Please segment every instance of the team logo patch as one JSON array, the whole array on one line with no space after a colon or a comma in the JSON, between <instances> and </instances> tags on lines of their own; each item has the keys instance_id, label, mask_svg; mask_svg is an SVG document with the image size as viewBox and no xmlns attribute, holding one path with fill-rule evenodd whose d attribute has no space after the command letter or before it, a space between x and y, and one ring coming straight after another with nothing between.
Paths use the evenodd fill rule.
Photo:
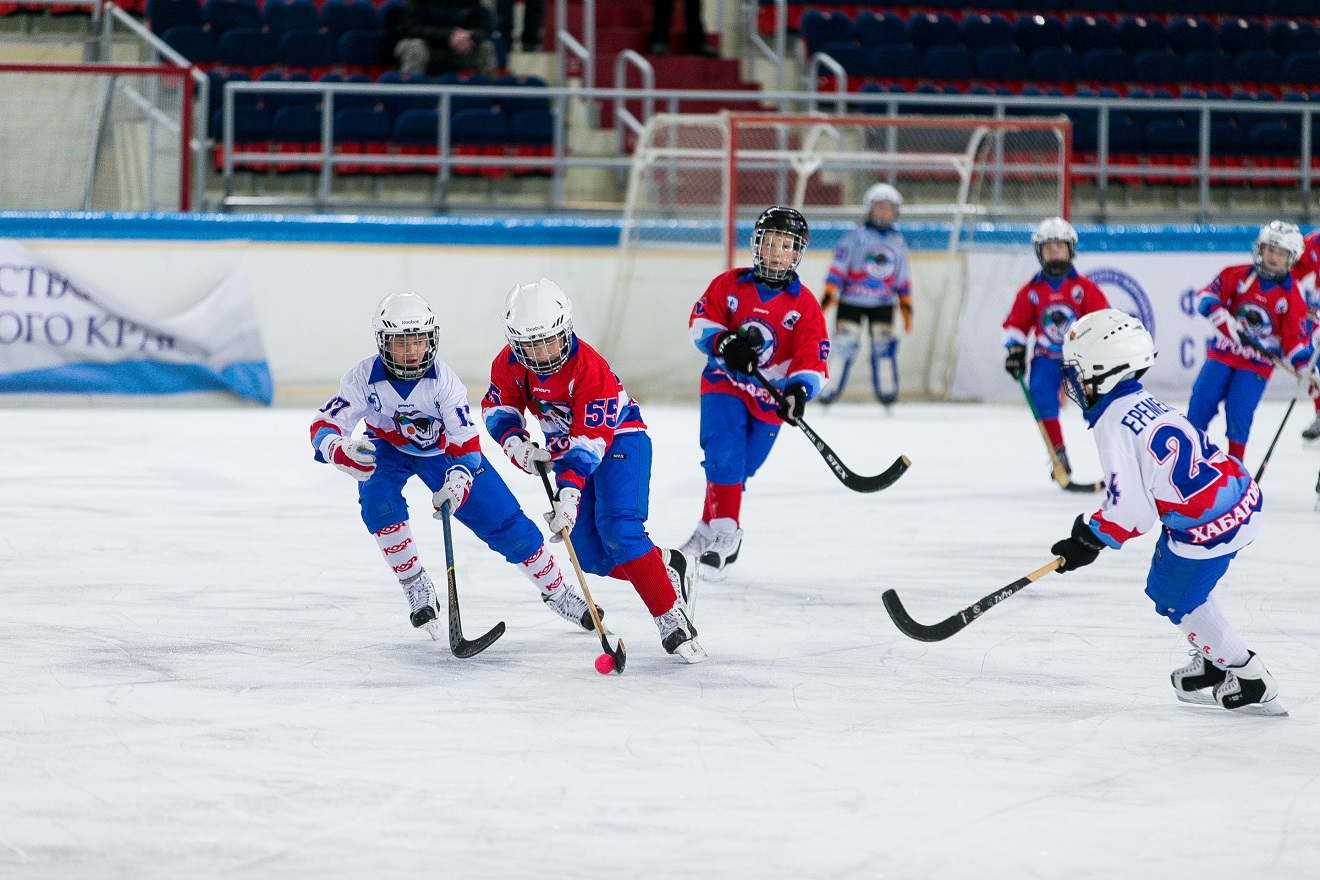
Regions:
<instances>
[{"instance_id":1,"label":"team logo patch","mask_svg":"<svg viewBox=\"0 0 1320 880\"><path fill-rule=\"evenodd\" d=\"M762 319L753 317L746 320L740 325L744 334L752 328L756 328L763 340L757 365L763 367L774 361L778 341L773 327Z\"/></svg>"},{"instance_id":2,"label":"team logo patch","mask_svg":"<svg viewBox=\"0 0 1320 880\"><path fill-rule=\"evenodd\" d=\"M368 405L372 407L375 412L380 413L382 412L382 406L378 394L374 391L370 391L367 398Z\"/></svg>"},{"instance_id":3,"label":"team logo patch","mask_svg":"<svg viewBox=\"0 0 1320 880\"><path fill-rule=\"evenodd\" d=\"M1255 339L1263 339L1269 337L1273 332L1273 321L1268 310L1253 302L1245 302L1238 305L1236 316L1245 333ZM1281 303L1286 309L1286 303Z\"/></svg>"},{"instance_id":4,"label":"team logo patch","mask_svg":"<svg viewBox=\"0 0 1320 880\"><path fill-rule=\"evenodd\" d=\"M736 312L738 308L738 301L737 297L733 295L729 295L726 299L726 305L730 313Z\"/></svg>"},{"instance_id":5,"label":"team logo patch","mask_svg":"<svg viewBox=\"0 0 1320 880\"><path fill-rule=\"evenodd\" d=\"M819 360L824 361L828 359L830 348L830 343L828 339L824 339L820 341L818 354Z\"/></svg>"},{"instance_id":6,"label":"team logo patch","mask_svg":"<svg viewBox=\"0 0 1320 880\"><path fill-rule=\"evenodd\" d=\"M1119 502L1120 496L1120 492L1117 485L1117 472L1111 472L1105 488L1106 500L1106 504L1111 507Z\"/></svg>"},{"instance_id":7,"label":"team logo patch","mask_svg":"<svg viewBox=\"0 0 1320 880\"><path fill-rule=\"evenodd\" d=\"M782 326L787 329L792 330L801 317L799 312L795 311L790 311L782 318Z\"/></svg>"},{"instance_id":8,"label":"team logo patch","mask_svg":"<svg viewBox=\"0 0 1320 880\"><path fill-rule=\"evenodd\" d=\"M1068 329L1077 317L1076 311L1067 305L1060 303L1048 305L1040 317L1040 330L1054 344L1061 345Z\"/></svg>"},{"instance_id":9,"label":"team logo patch","mask_svg":"<svg viewBox=\"0 0 1320 880\"><path fill-rule=\"evenodd\" d=\"M697 301L693 312L697 315L704 315L706 312L706 302L704 297L703 297Z\"/></svg>"},{"instance_id":10,"label":"team logo patch","mask_svg":"<svg viewBox=\"0 0 1320 880\"><path fill-rule=\"evenodd\" d=\"M887 284L893 277L896 265L893 253L887 250L880 250L867 256L865 268L866 274L872 279Z\"/></svg>"},{"instance_id":11,"label":"team logo patch","mask_svg":"<svg viewBox=\"0 0 1320 880\"><path fill-rule=\"evenodd\" d=\"M415 410L410 411L400 410L395 413L393 421L397 432L418 449L431 449L437 447L443 438L443 426L440 420Z\"/></svg>"},{"instance_id":12,"label":"team logo patch","mask_svg":"<svg viewBox=\"0 0 1320 880\"><path fill-rule=\"evenodd\" d=\"M1079 284L1072 287L1070 293L1071 297L1079 306L1084 296L1084 290Z\"/></svg>"}]
</instances>

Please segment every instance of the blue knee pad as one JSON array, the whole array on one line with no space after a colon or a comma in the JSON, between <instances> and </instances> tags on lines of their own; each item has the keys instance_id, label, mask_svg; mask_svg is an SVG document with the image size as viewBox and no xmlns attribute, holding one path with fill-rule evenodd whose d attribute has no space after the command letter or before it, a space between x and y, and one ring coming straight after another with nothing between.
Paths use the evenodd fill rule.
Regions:
<instances>
[{"instance_id":1,"label":"blue knee pad","mask_svg":"<svg viewBox=\"0 0 1320 880\"><path fill-rule=\"evenodd\" d=\"M1059 418L1059 392L1062 380L1060 361L1053 358L1038 355L1031 360L1029 374L1029 390L1039 418L1043 420Z\"/></svg>"},{"instance_id":2,"label":"blue knee pad","mask_svg":"<svg viewBox=\"0 0 1320 880\"><path fill-rule=\"evenodd\" d=\"M1203 604L1227 570L1236 553L1207 559L1194 559L1178 556L1169 549L1167 534L1161 534L1153 556L1145 590L1146 595L1154 602L1157 612L1177 625L1187 613Z\"/></svg>"}]
</instances>

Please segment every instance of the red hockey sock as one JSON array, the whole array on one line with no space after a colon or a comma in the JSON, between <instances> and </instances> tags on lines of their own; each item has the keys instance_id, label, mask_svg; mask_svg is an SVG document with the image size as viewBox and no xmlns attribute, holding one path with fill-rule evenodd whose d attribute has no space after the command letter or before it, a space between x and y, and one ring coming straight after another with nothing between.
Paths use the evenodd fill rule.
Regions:
<instances>
[{"instance_id":1,"label":"red hockey sock","mask_svg":"<svg viewBox=\"0 0 1320 880\"><path fill-rule=\"evenodd\" d=\"M1238 442L1230 440L1228 444L1228 454L1236 459L1240 462L1244 460L1245 448L1245 442Z\"/></svg>"},{"instance_id":2,"label":"red hockey sock","mask_svg":"<svg viewBox=\"0 0 1320 880\"><path fill-rule=\"evenodd\" d=\"M627 574L628 579L632 584L653 617L663 614L672 608L676 600L675 592L659 550L653 547L650 551L620 566Z\"/></svg>"},{"instance_id":3,"label":"red hockey sock","mask_svg":"<svg viewBox=\"0 0 1320 880\"><path fill-rule=\"evenodd\" d=\"M736 525L739 521L742 492L742 484L727 485L708 483L702 517L704 522L710 523L719 518L731 519Z\"/></svg>"},{"instance_id":4,"label":"red hockey sock","mask_svg":"<svg viewBox=\"0 0 1320 880\"><path fill-rule=\"evenodd\" d=\"M1043 419L1042 423L1053 447L1058 449L1064 446L1064 441L1060 423L1056 417L1051 419Z\"/></svg>"},{"instance_id":5,"label":"red hockey sock","mask_svg":"<svg viewBox=\"0 0 1320 880\"><path fill-rule=\"evenodd\" d=\"M630 580L624 566L620 565L617 565L609 572L607 576L614 579L625 580Z\"/></svg>"}]
</instances>

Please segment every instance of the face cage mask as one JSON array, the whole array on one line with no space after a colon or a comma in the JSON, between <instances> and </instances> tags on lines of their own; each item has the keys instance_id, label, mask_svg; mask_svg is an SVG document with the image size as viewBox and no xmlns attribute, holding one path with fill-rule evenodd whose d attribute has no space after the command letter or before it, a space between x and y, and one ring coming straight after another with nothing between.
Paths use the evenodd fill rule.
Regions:
<instances>
[{"instance_id":1,"label":"face cage mask","mask_svg":"<svg viewBox=\"0 0 1320 880\"><path fill-rule=\"evenodd\" d=\"M1087 399L1088 395L1084 385L1076 362L1067 362L1062 365L1061 370L1064 391L1067 397L1084 410L1089 409L1091 404Z\"/></svg>"},{"instance_id":2,"label":"face cage mask","mask_svg":"<svg viewBox=\"0 0 1320 880\"><path fill-rule=\"evenodd\" d=\"M1259 277L1269 281L1278 282L1288 275L1296 261L1291 259L1291 253L1284 248L1267 242L1257 242L1253 247L1253 264ZM1286 268L1280 272L1272 272L1266 268L1264 256L1264 248L1266 244L1278 248L1289 255L1285 262Z\"/></svg>"},{"instance_id":3,"label":"face cage mask","mask_svg":"<svg viewBox=\"0 0 1320 880\"><path fill-rule=\"evenodd\" d=\"M753 273L756 280L773 284L786 282L791 279L802 258L806 244L802 237L794 233L773 229L754 230L752 242ZM784 236L792 239L794 250L794 257L790 265L783 269L773 269L763 262L761 257L762 241L768 236Z\"/></svg>"},{"instance_id":4,"label":"face cage mask","mask_svg":"<svg viewBox=\"0 0 1320 880\"><path fill-rule=\"evenodd\" d=\"M573 332L571 327L565 327L553 335L531 340L511 340L510 345L515 358L526 368L539 375L548 375L556 371L566 363L571 353ZM552 351L552 344L558 341L558 351Z\"/></svg>"},{"instance_id":5,"label":"face cage mask","mask_svg":"<svg viewBox=\"0 0 1320 880\"><path fill-rule=\"evenodd\" d=\"M1072 243L1064 239L1052 239L1040 243L1035 246L1035 252L1043 274L1048 278L1059 278L1067 275L1074 263L1076 251ZM1053 242L1064 243L1068 248L1069 255L1066 261L1053 260L1045 261L1042 255L1044 245Z\"/></svg>"},{"instance_id":6,"label":"face cage mask","mask_svg":"<svg viewBox=\"0 0 1320 880\"><path fill-rule=\"evenodd\" d=\"M409 381L421 378L430 368L436 358L438 339L438 331L434 329L424 332L408 332L396 333L378 332L377 337L379 354L389 373L398 380ZM409 367L395 360L389 349L389 343L391 339L412 336L425 337L426 348L420 363L414 367Z\"/></svg>"}]
</instances>

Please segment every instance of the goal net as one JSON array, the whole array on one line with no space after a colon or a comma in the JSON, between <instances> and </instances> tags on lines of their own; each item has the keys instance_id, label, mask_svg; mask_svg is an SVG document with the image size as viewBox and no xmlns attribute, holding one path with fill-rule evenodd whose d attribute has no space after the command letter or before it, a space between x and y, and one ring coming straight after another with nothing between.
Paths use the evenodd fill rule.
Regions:
<instances>
[{"instance_id":1,"label":"goal net","mask_svg":"<svg viewBox=\"0 0 1320 880\"><path fill-rule=\"evenodd\" d=\"M941 397L947 392L953 361L952 343L966 281L965 254L973 246L978 225L990 222L1036 223L1047 215L1069 216L1070 124L1066 118L1008 118L917 116L750 114L746 113L654 115L639 138L630 172L615 276L602 345L617 355L629 329L675 326L718 272L750 262L749 243L754 220L768 205L790 205L803 211L812 229L812 245L798 270L805 284L819 295L835 242L862 219L862 195L877 180L894 184L904 196L901 224L912 249L914 328L899 350L905 392ZM690 374L695 350L686 358L664 345L633 372L637 392L661 394L672 390L675 369Z\"/></svg>"},{"instance_id":2,"label":"goal net","mask_svg":"<svg viewBox=\"0 0 1320 880\"><path fill-rule=\"evenodd\" d=\"M15 210L186 210L192 95L188 69L162 65L68 65L0 63L0 207Z\"/></svg>"}]
</instances>

